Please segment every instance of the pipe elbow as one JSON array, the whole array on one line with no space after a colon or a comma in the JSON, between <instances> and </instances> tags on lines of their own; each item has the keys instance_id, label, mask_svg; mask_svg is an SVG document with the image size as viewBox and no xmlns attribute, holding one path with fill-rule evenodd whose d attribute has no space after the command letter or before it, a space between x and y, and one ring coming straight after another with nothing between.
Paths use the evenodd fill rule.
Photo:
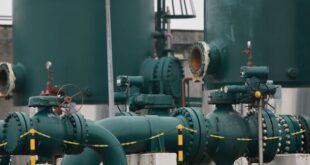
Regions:
<instances>
[{"instance_id":1,"label":"pipe elbow","mask_svg":"<svg viewBox=\"0 0 310 165\"><path fill-rule=\"evenodd\" d=\"M91 122L88 122L88 129L89 135L88 140L88 144L94 147L86 148L87 152L85 153L89 153L89 158L87 155L86 159L88 160L82 162L88 163L86 164L98 165L102 162L102 160L105 165L127 165L127 161L125 153L120 143L116 137L109 131L103 127ZM79 156L77 155L67 155L69 156L65 156L63 162L62 160L62 165L67 165L80 164L85 165L78 159L74 159ZM108 147L95 147L96 144L104 144ZM102 159L98 159L99 157L95 157L91 156L94 154L99 155Z\"/></svg>"}]
</instances>

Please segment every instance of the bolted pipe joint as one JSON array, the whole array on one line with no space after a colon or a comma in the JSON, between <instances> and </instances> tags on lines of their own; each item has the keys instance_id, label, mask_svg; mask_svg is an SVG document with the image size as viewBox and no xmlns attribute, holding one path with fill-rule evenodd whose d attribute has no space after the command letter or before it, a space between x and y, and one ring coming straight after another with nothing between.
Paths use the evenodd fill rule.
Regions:
<instances>
[{"instance_id":1,"label":"bolted pipe joint","mask_svg":"<svg viewBox=\"0 0 310 165\"><path fill-rule=\"evenodd\" d=\"M25 113L19 112L10 113L6 118L3 130L3 140L8 143L4 147L5 152L9 154L20 155L27 155L31 154L29 147L30 136L29 132L32 128L36 131L35 138L37 142L36 149L36 154L41 157L50 158L52 161L53 156L57 155L68 154L77 154L83 151L83 145L73 145L69 143L64 143L64 139L66 141L76 142L82 144L86 144L88 132L87 131L87 124L85 119L81 115L77 114L73 114L60 117L51 112L50 109L41 110L31 118Z\"/></svg>"},{"instance_id":2,"label":"bolted pipe joint","mask_svg":"<svg viewBox=\"0 0 310 165\"><path fill-rule=\"evenodd\" d=\"M0 150L3 155L38 155L40 159L52 164L55 157L60 155L69 154L78 154L82 152L86 146L99 153L101 156L103 162L108 165L115 165L113 164L123 165L127 165L125 154L119 142L113 134L107 130L92 122L88 121L80 114L67 114L61 117L53 112L53 107L58 107L62 100L56 96L37 96L29 98L29 106L34 107L38 107L38 112L33 117L29 117L26 113L18 112L9 113L4 122L2 131L3 135L2 139L7 143L4 146L4 151ZM119 147L99 148L93 147L99 144L105 144L109 146L117 145ZM29 139L35 139L35 144L31 143Z\"/></svg>"}]
</instances>

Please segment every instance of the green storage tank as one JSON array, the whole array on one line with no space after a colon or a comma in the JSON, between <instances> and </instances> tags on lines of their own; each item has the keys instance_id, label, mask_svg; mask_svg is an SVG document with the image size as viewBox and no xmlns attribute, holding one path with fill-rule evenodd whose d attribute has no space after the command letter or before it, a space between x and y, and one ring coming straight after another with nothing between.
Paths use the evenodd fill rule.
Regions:
<instances>
[{"instance_id":1,"label":"green storage tank","mask_svg":"<svg viewBox=\"0 0 310 165\"><path fill-rule=\"evenodd\" d=\"M26 1L14 0L14 24L13 28L14 56L14 63L21 63L25 69L25 78L22 82L22 87L20 91L15 91L14 100L16 105L26 105L28 101L28 97L39 94L41 90L46 89L47 73L45 65L47 61L52 61L53 80L53 84L74 84L78 86L85 92L84 103L91 104L99 104L106 103L108 99L107 60L106 37L105 14L105 0L29 0ZM154 30L154 2L151 0L111 0L111 10L112 32L114 76L121 74L130 75L139 75L140 63L148 56L152 55L152 33Z\"/></svg>"},{"instance_id":2,"label":"green storage tank","mask_svg":"<svg viewBox=\"0 0 310 165\"><path fill-rule=\"evenodd\" d=\"M310 24L309 20L310 12L310 1L306 0L209 0L205 0L205 28L204 37L210 48L210 62L207 76L205 77L209 88L217 88L223 85L240 83L243 81L238 74L241 66L247 65L247 56L241 52L247 48L247 42L250 41L252 46L253 64L257 66L263 65L270 67L270 79L286 87L291 87L310 86L310 78L309 74L310 70ZM197 57L192 61L204 59ZM193 68L198 70L196 62ZM198 65L205 64L201 61Z\"/></svg>"}]
</instances>

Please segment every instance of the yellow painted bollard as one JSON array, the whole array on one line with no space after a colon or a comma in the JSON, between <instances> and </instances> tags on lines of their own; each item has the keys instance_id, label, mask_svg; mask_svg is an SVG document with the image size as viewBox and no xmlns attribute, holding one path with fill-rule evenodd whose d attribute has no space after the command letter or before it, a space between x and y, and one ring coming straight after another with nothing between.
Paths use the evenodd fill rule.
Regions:
<instances>
[{"instance_id":1,"label":"yellow painted bollard","mask_svg":"<svg viewBox=\"0 0 310 165\"><path fill-rule=\"evenodd\" d=\"M183 127L182 125L178 125L177 127L178 131L178 164L181 165L182 165L184 160L183 145L183 135L182 131Z\"/></svg>"},{"instance_id":2,"label":"yellow painted bollard","mask_svg":"<svg viewBox=\"0 0 310 165\"><path fill-rule=\"evenodd\" d=\"M36 131L34 129L30 129L29 133L30 133L31 136L30 141L30 154L31 152L30 161L30 165L35 165L36 161L36 157L35 152L36 147L35 136L34 138Z\"/></svg>"}]
</instances>

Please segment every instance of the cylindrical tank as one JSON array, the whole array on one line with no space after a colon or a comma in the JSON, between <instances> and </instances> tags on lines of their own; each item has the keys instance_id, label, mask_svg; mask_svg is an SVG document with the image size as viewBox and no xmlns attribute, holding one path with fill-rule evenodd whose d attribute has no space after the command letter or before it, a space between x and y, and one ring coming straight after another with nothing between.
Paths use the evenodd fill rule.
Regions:
<instances>
[{"instance_id":1,"label":"cylindrical tank","mask_svg":"<svg viewBox=\"0 0 310 165\"><path fill-rule=\"evenodd\" d=\"M270 79L274 80L276 84L280 84L286 87L310 86L310 76L308 76L310 69L309 60L310 62L310 48L308 44L310 43L310 25L308 16L310 15L310 1L304 0L291 0L287 1L275 0L253 0L249 1L245 0L205 0L205 30L204 37L210 48L211 57L210 66L212 63L212 58L214 58L214 53L220 57L220 62L216 59L216 69L209 70L207 76L208 88L216 88L226 84L240 83L243 81L239 77L239 68L248 64L247 55L241 52L247 48L247 42L250 41L252 46L253 64L257 66L265 65L270 67Z\"/></svg>"},{"instance_id":2,"label":"cylindrical tank","mask_svg":"<svg viewBox=\"0 0 310 165\"><path fill-rule=\"evenodd\" d=\"M52 70L53 84L63 85L66 84L74 84L80 87L85 93L84 99L84 103L91 104L97 104L106 103L108 99L107 62L105 8L105 0L52 0L42 1L38 0L20 1L16 0L14 2L14 24L13 28L14 56L14 63L21 63L25 69L25 78L22 90L15 93L14 100L16 105L27 105L28 97L39 94L41 90L46 89L47 73L45 65L47 61L52 61ZM114 76L121 74L128 75L138 75L140 66L143 60L152 53L152 37L154 17L153 0L113 0L111 3L111 10L112 32Z\"/></svg>"}]
</instances>

